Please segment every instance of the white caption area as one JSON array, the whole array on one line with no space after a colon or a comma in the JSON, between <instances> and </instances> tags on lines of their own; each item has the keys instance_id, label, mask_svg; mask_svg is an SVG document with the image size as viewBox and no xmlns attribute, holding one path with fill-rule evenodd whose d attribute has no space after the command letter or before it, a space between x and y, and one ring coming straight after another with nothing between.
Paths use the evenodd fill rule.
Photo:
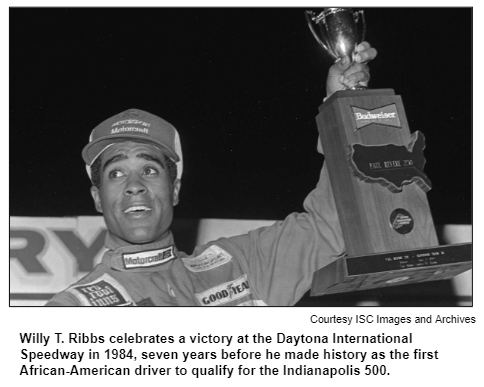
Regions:
<instances>
[{"instance_id":1,"label":"white caption area","mask_svg":"<svg viewBox=\"0 0 484 387\"><path fill-rule=\"evenodd\" d=\"M148 386L164 383L200 383L215 386L258 384L271 382L310 383L357 383L363 386L387 385L402 386L428 379L445 386L473 380L478 374L479 347L474 345L482 327L475 308L433 308L429 309L375 308L213 308L161 308L115 309L99 308L41 309L17 308L9 312L16 317L7 334L8 356L7 379L19 387L34 384L38 386L79 386L108 380L119 385L131 385L138 383ZM356 343L364 340L363 335L382 343ZM423 317L425 322L415 324L415 317ZM462 323L467 319L475 318L476 323ZM27 334L22 344L20 333ZM44 375L62 372L66 375ZM438 315L444 322L437 322Z\"/></svg>"}]
</instances>

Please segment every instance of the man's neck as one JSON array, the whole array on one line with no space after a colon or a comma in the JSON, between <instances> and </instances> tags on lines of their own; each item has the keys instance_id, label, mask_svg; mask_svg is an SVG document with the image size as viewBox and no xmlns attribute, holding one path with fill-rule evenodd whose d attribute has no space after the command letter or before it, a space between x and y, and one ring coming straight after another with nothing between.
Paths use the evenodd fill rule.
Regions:
<instances>
[{"instance_id":1,"label":"man's neck","mask_svg":"<svg viewBox=\"0 0 484 387\"><path fill-rule=\"evenodd\" d=\"M173 237L169 229L160 237L155 240L144 243L132 243L121 238L115 235L108 231L106 235L105 243L105 247L110 250L114 251L120 248L127 248L129 249L138 248L141 250L147 249L153 247L162 247L174 244Z\"/></svg>"}]
</instances>

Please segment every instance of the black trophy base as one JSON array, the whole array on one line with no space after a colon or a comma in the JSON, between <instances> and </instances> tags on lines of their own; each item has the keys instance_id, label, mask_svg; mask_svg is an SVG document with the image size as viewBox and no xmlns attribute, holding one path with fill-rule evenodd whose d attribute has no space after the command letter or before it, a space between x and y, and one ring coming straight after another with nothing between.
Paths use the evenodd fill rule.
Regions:
<instances>
[{"instance_id":1,"label":"black trophy base","mask_svg":"<svg viewBox=\"0 0 484 387\"><path fill-rule=\"evenodd\" d=\"M351 257L347 256L337 260L319 270L314 274L311 292L311 296L317 296L363 290L430 281L449 279L472 268L472 243L450 245L403 251L398 251Z\"/></svg>"}]
</instances>

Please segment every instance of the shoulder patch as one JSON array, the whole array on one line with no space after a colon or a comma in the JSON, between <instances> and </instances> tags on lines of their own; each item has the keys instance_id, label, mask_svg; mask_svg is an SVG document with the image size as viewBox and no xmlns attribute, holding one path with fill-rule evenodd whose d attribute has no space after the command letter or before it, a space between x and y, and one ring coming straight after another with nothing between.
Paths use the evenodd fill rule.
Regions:
<instances>
[{"instance_id":1,"label":"shoulder patch","mask_svg":"<svg viewBox=\"0 0 484 387\"><path fill-rule=\"evenodd\" d=\"M183 263L187 269L193 272L200 272L213 269L224 264L228 262L232 259L232 256L227 252L218 246L216 245L211 245L197 257L189 258L182 258Z\"/></svg>"},{"instance_id":2,"label":"shoulder patch","mask_svg":"<svg viewBox=\"0 0 484 387\"><path fill-rule=\"evenodd\" d=\"M196 297L202 306L215 306L224 304L238 299L251 294L250 286L247 277L247 273L235 280L224 283L203 292L195 294Z\"/></svg>"},{"instance_id":3,"label":"shoulder patch","mask_svg":"<svg viewBox=\"0 0 484 387\"><path fill-rule=\"evenodd\" d=\"M78 298L81 302L83 306L133 306L135 305L129 294L123 286L116 280L108 274L103 274L103 275L90 283L74 286L66 290Z\"/></svg>"}]
</instances>

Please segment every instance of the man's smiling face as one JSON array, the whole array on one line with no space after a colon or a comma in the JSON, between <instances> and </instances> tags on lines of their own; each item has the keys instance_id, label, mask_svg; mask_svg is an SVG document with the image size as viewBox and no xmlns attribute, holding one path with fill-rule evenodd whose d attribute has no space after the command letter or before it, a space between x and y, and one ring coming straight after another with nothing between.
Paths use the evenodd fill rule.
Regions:
<instances>
[{"instance_id":1,"label":"man's smiling face","mask_svg":"<svg viewBox=\"0 0 484 387\"><path fill-rule=\"evenodd\" d=\"M127 242L134 244L150 243L161 240L168 233L173 217L173 206L178 203L178 195L180 184L178 179L173 185L168 176L163 154L160 149L150 145L128 141L114 144L108 148L102 153L101 182L100 188L92 187L91 191L97 210L103 214L107 226L113 237L120 243Z\"/></svg>"}]
</instances>

